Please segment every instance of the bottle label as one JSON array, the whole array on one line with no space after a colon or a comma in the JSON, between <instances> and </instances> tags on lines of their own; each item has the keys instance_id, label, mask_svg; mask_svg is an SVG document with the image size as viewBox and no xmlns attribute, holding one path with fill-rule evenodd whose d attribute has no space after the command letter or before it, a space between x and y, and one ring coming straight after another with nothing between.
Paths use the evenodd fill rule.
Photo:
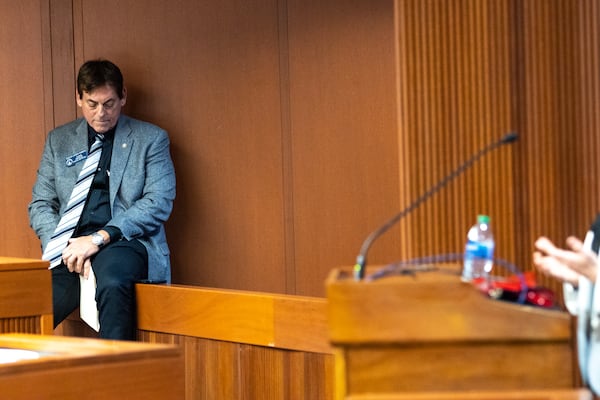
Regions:
<instances>
[{"instance_id":1,"label":"bottle label","mask_svg":"<svg viewBox=\"0 0 600 400\"><path fill-rule=\"evenodd\" d=\"M480 242L468 240L465 249L463 270L461 279L464 281L470 281L477 278L483 277L487 277L493 267L493 259L494 245L493 241L486 241Z\"/></svg>"},{"instance_id":2,"label":"bottle label","mask_svg":"<svg viewBox=\"0 0 600 400\"><path fill-rule=\"evenodd\" d=\"M466 245L465 252L465 257L470 257L468 256L486 259L493 259L494 247L482 242L468 241Z\"/></svg>"}]
</instances>

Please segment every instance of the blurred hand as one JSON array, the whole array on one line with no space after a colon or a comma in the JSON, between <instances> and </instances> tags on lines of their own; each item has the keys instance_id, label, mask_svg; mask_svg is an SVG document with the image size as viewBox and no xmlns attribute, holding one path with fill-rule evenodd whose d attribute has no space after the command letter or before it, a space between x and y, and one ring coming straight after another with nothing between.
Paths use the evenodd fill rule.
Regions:
<instances>
[{"instance_id":1,"label":"blurred hand","mask_svg":"<svg viewBox=\"0 0 600 400\"><path fill-rule=\"evenodd\" d=\"M592 282L596 281L598 265L598 256L590 250L585 248L580 240L574 237L567 237L566 244L567 249L561 249L555 246L550 240L545 237L540 237L535 243L536 250L533 255L533 261L538 270L546 275L554 277L564 282L568 282L577 287L580 276L584 276Z\"/></svg>"}]
</instances>

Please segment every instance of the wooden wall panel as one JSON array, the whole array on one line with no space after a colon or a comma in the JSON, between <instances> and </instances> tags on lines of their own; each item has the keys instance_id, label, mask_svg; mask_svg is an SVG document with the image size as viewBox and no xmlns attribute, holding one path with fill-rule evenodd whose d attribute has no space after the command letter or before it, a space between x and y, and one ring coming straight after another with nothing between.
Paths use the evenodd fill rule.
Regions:
<instances>
[{"instance_id":1,"label":"wooden wall panel","mask_svg":"<svg viewBox=\"0 0 600 400\"><path fill-rule=\"evenodd\" d=\"M407 0L397 2L399 97L399 167L401 206L406 207L477 153L515 129L511 105L513 67L511 61L511 17L508 1L431 1ZM510 260L514 259L515 189L513 181L513 158L517 144L512 147L502 147L487 154L425 202L411 215L402 222L401 249L406 258L462 253L467 230L476 220L476 214L490 214L497 242L497 254Z\"/></svg>"},{"instance_id":2,"label":"wooden wall panel","mask_svg":"<svg viewBox=\"0 0 600 400\"><path fill-rule=\"evenodd\" d=\"M575 227L572 208L578 203L577 196L568 186L576 185L576 171L580 169L576 146L580 145L575 137L580 136L580 126L572 108L577 104L576 81L572 79L576 58L572 29L576 26L575 3L567 1L556 2L554 7L542 7L542 1L518 4L518 11L522 16L522 37L521 44L523 85L521 89L523 121L523 130L527 133L523 141L524 149L523 156L520 160L523 182L522 191L525 222L522 241L532 243L538 235L545 234L562 244L569 230ZM591 215L581 222L589 223L594 214ZM581 226L579 234L584 234L585 226Z\"/></svg>"},{"instance_id":3,"label":"wooden wall panel","mask_svg":"<svg viewBox=\"0 0 600 400\"><path fill-rule=\"evenodd\" d=\"M522 212L526 223L519 244L532 243L538 235L545 234L562 246L567 235L583 236L599 209L598 183L599 173L597 161L599 152L597 107L598 89L598 49L597 33L599 20L597 3L588 1L554 1L551 8L543 1L517 3L522 17L522 37L521 46L523 86L522 91L522 128L526 133L523 152L519 161L524 180L519 192L523 197ZM528 254L520 254L520 258L526 267ZM541 282L549 286L556 284L542 277Z\"/></svg>"},{"instance_id":4,"label":"wooden wall panel","mask_svg":"<svg viewBox=\"0 0 600 400\"><path fill-rule=\"evenodd\" d=\"M481 160L402 224L402 253L417 256L461 252L466 231L477 213L490 213L497 240L497 256L513 263L524 270L531 270L532 244L539 235L546 234L561 245L568 234L582 236L598 210L598 156L596 99L598 95L598 5L592 1L481 1L459 0L447 2L399 0L397 6L399 93L399 150L401 174L401 198L405 205L478 150L510 130L518 131L521 139L510 148L501 149ZM541 283L560 291L555 281L540 277Z\"/></svg>"},{"instance_id":5,"label":"wooden wall panel","mask_svg":"<svg viewBox=\"0 0 600 400\"><path fill-rule=\"evenodd\" d=\"M283 398L293 400L333 399L335 386L333 355L316 348L311 351L299 351L276 347L267 347L185 335L143 330L138 330L138 340L150 343L160 343L177 344L183 347L186 361L186 400L239 399L253 399L260 400L269 399L278 400ZM95 338L98 334L78 319L70 319L61 325L60 335Z\"/></svg>"},{"instance_id":6,"label":"wooden wall panel","mask_svg":"<svg viewBox=\"0 0 600 400\"><path fill-rule=\"evenodd\" d=\"M186 400L239 399L273 400L286 399L295 400L334 399L333 356L329 354L309 353L299 352L192 337L151 332L140 332L140 339L145 342L154 343L176 343L183 347L186 360Z\"/></svg>"},{"instance_id":7,"label":"wooden wall panel","mask_svg":"<svg viewBox=\"0 0 600 400\"><path fill-rule=\"evenodd\" d=\"M125 110L130 115L156 123L170 132L178 189L174 212L168 224L168 237L172 253L174 282L277 292L285 292L282 172L282 153L278 37L278 10L276 1L180 1L175 4L157 0L140 3L136 1L111 1L101 3L81 0L75 2L77 31L81 30L81 36L75 36L75 48L83 50L82 59L101 57L111 59L121 66L129 89L128 105ZM127 29L106 29L106 20L113 26Z\"/></svg>"},{"instance_id":8,"label":"wooden wall panel","mask_svg":"<svg viewBox=\"0 0 600 400\"><path fill-rule=\"evenodd\" d=\"M598 106L600 99L600 4L593 0L583 0L578 2L577 35L574 40L579 63L573 77L574 82L580 94L577 110L575 110L580 126L579 137L571 139L577 144L578 158L585 160L585 166L578 171L579 187L568 191L579 194L577 201L578 206L573 211L578 212L577 223L572 232L578 232L581 228L580 223L588 224L592 213L600 212L600 191L598 186L600 182L600 113L598 113Z\"/></svg>"},{"instance_id":9,"label":"wooden wall panel","mask_svg":"<svg viewBox=\"0 0 600 400\"><path fill-rule=\"evenodd\" d=\"M398 186L395 69L393 1L354 1L288 1L290 89L290 110L293 171L293 203L294 251L296 292L308 295L324 295L324 279L333 267L353 264L366 236L398 210ZM397 256L397 231L393 231L374 246L370 261L374 263L394 260Z\"/></svg>"},{"instance_id":10,"label":"wooden wall panel","mask_svg":"<svg viewBox=\"0 0 600 400\"><path fill-rule=\"evenodd\" d=\"M0 133L2 140L0 147L0 237L0 254L4 256L14 256L27 257L39 254L39 243L29 226L27 211L27 205L31 199L31 191L45 136L44 125L46 116L45 97L49 88L45 86L44 78L43 47L45 43L41 39L45 34L42 11L39 0L30 0L15 2L8 0L0 0Z\"/></svg>"},{"instance_id":11,"label":"wooden wall panel","mask_svg":"<svg viewBox=\"0 0 600 400\"><path fill-rule=\"evenodd\" d=\"M76 76L79 65L76 65L74 47L73 0L44 0L40 3L48 3L48 15L50 27L50 55L44 60L51 72L51 98L47 100L52 107L52 125L46 127L48 131L57 126L67 123L77 117L78 108L75 101L76 91Z\"/></svg>"}]
</instances>

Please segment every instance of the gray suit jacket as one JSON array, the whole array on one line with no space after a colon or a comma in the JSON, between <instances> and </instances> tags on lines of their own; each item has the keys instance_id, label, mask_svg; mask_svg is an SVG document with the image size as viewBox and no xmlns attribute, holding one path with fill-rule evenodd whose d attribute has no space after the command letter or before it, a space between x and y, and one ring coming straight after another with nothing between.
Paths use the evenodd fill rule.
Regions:
<instances>
[{"instance_id":1,"label":"gray suit jacket","mask_svg":"<svg viewBox=\"0 0 600 400\"><path fill-rule=\"evenodd\" d=\"M169 139L167 133L157 126L121 115L115 133L110 170L110 201L112 218L108 224L119 228L126 239L137 239L146 246L148 254L149 279L166 280L171 281L169 251L165 234L164 223L171 213L175 194L175 174L169 148ZM79 119L50 131L47 138L32 195L32 200L28 207L31 226L41 240L42 248L46 246L64 210L83 164L79 162L67 167L66 159L88 149L87 122L83 119Z\"/></svg>"}]
</instances>

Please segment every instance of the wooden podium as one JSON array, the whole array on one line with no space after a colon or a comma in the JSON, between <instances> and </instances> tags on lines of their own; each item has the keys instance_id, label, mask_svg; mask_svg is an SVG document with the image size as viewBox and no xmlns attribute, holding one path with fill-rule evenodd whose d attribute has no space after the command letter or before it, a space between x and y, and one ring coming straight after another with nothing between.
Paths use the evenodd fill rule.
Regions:
<instances>
[{"instance_id":1,"label":"wooden podium","mask_svg":"<svg viewBox=\"0 0 600 400\"><path fill-rule=\"evenodd\" d=\"M8 257L0 257L0 333L8 333L12 332L44 334L49 335L53 333L52 292L51 273L48 269L49 263L43 260Z\"/></svg>"},{"instance_id":2,"label":"wooden podium","mask_svg":"<svg viewBox=\"0 0 600 400\"><path fill-rule=\"evenodd\" d=\"M394 393L401 397L410 393L441 392L548 390L574 390L578 379L571 328L571 318L567 313L490 299L470 284L460 281L458 267L445 266L431 272L418 272L414 275L386 277L373 281L354 281L348 269L333 270L327 281L328 314L331 342L335 349L336 365L336 399L372 398L363 396L381 393Z\"/></svg>"}]
</instances>

